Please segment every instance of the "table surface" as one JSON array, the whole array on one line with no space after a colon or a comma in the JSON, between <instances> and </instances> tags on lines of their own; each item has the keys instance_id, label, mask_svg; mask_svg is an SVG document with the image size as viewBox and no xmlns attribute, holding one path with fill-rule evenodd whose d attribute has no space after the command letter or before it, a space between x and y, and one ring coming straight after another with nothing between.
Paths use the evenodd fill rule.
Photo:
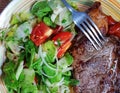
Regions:
<instances>
[{"instance_id":1,"label":"table surface","mask_svg":"<svg viewBox=\"0 0 120 93\"><path fill-rule=\"evenodd\" d=\"M3 10L11 0L0 0L0 14Z\"/></svg>"}]
</instances>

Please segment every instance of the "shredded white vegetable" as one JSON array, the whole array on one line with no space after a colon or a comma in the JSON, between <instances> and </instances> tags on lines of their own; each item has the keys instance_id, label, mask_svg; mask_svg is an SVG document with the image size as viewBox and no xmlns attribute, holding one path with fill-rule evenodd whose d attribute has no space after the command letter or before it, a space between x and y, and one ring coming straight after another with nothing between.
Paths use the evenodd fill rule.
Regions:
<instances>
[{"instance_id":1,"label":"shredded white vegetable","mask_svg":"<svg viewBox=\"0 0 120 93\"><path fill-rule=\"evenodd\" d=\"M64 83L64 77L55 85L58 86L62 86Z\"/></svg>"},{"instance_id":2,"label":"shredded white vegetable","mask_svg":"<svg viewBox=\"0 0 120 93\"><path fill-rule=\"evenodd\" d=\"M18 80L21 73L23 69L24 65L24 61L22 61L19 66L16 72L16 79Z\"/></svg>"},{"instance_id":3,"label":"shredded white vegetable","mask_svg":"<svg viewBox=\"0 0 120 93\"><path fill-rule=\"evenodd\" d=\"M39 49L40 53L39 51L40 55L40 56L43 62L46 66L52 70L56 71L56 69L51 67L51 66L48 65L44 58L41 45L40 44Z\"/></svg>"},{"instance_id":4,"label":"shredded white vegetable","mask_svg":"<svg viewBox=\"0 0 120 93\"><path fill-rule=\"evenodd\" d=\"M52 68L51 65L50 67L44 58L41 45L39 47L39 53L41 54L39 54L41 58L43 63L49 68L50 68L50 69L55 71L55 75L53 76L49 76L46 74L41 70L41 73L45 76L49 78L51 78L55 77L58 73L58 68L54 69L56 68Z\"/></svg>"},{"instance_id":5,"label":"shredded white vegetable","mask_svg":"<svg viewBox=\"0 0 120 93\"><path fill-rule=\"evenodd\" d=\"M62 85L59 90L60 92L61 93L70 93L70 90L68 86Z\"/></svg>"},{"instance_id":6,"label":"shredded white vegetable","mask_svg":"<svg viewBox=\"0 0 120 93\"><path fill-rule=\"evenodd\" d=\"M49 89L47 88L46 87L47 93L51 93Z\"/></svg>"},{"instance_id":7,"label":"shredded white vegetable","mask_svg":"<svg viewBox=\"0 0 120 93\"><path fill-rule=\"evenodd\" d=\"M68 67L62 70L63 73L69 71L73 69L72 67Z\"/></svg>"},{"instance_id":8,"label":"shredded white vegetable","mask_svg":"<svg viewBox=\"0 0 120 93\"><path fill-rule=\"evenodd\" d=\"M10 41L7 43L8 46L15 55L18 55L20 53L21 47L19 47L18 42Z\"/></svg>"},{"instance_id":9,"label":"shredded white vegetable","mask_svg":"<svg viewBox=\"0 0 120 93\"><path fill-rule=\"evenodd\" d=\"M21 37L24 41L27 35L28 36L32 31L32 27L30 23L28 22L26 22L22 24L17 28L15 35L18 39L21 39Z\"/></svg>"},{"instance_id":10,"label":"shredded white vegetable","mask_svg":"<svg viewBox=\"0 0 120 93\"><path fill-rule=\"evenodd\" d=\"M59 4L56 8L56 9L53 10L53 14L51 16L51 20L54 22L56 18L63 10L63 9Z\"/></svg>"}]
</instances>

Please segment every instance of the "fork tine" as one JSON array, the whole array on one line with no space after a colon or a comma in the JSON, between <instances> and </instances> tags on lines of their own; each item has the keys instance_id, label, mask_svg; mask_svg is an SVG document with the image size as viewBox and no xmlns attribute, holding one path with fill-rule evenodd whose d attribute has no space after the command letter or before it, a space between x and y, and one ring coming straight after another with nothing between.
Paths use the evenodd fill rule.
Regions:
<instances>
[{"instance_id":1,"label":"fork tine","mask_svg":"<svg viewBox=\"0 0 120 93\"><path fill-rule=\"evenodd\" d=\"M102 48L101 43L98 42L98 41L92 32L91 30L90 32L90 30L84 22L82 24L86 32L88 32L89 36L91 36L92 39L93 37L94 42L101 48Z\"/></svg>"},{"instance_id":2,"label":"fork tine","mask_svg":"<svg viewBox=\"0 0 120 93\"><path fill-rule=\"evenodd\" d=\"M89 16L88 19L93 26L101 37L105 42L105 39L96 25Z\"/></svg>"},{"instance_id":3,"label":"fork tine","mask_svg":"<svg viewBox=\"0 0 120 93\"><path fill-rule=\"evenodd\" d=\"M89 35L82 27L83 26L81 26L77 24L76 24L78 27L85 35L90 41L92 43L96 50L98 50L98 48L95 43Z\"/></svg>"},{"instance_id":4,"label":"fork tine","mask_svg":"<svg viewBox=\"0 0 120 93\"><path fill-rule=\"evenodd\" d=\"M102 46L102 42L99 36L93 26L89 24L89 22L85 20L85 22L91 31L92 32L94 32L92 33L96 36L97 40L101 43ZM89 19L88 18L88 20L89 20Z\"/></svg>"},{"instance_id":5,"label":"fork tine","mask_svg":"<svg viewBox=\"0 0 120 93\"><path fill-rule=\"evenodd\" d=\"M67 0L61 0L64 4L69 10L69 11L73 12L72 13L72 17L73 21L74 22L77 27L78 25L78 27L84 34L89 40L93 45L96 50L100 50L98 49L102 48L103 42L101 41L105 41L104 37L103 36L98 28L86 12L79 12L75 10L76 11L71 11L72 9L72 7L65 1Z\"/></svg>"}]
</instances>

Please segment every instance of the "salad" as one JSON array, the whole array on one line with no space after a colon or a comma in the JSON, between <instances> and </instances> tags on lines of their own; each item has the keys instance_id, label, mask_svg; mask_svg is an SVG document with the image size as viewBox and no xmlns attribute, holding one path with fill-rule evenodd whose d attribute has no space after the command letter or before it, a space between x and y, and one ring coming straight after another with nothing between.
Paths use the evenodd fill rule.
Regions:
<instances>
[{"instance_id":1,"label":"salad","mask_svg":"<svg viewBox=\"0 0 120 93\"><path fill-rule=\"evenodd\" d=\"M67 9L62 3L60 0L45 0L41 1L36 1L31 7L30 11L28 12L22 12L14 14L13 15L10 22L10 27L7 29L2 29L2 31L0 31L0 42L3 46L0 47L0 50L3 50L3 54L5 52L6 57L5 59L0 61L5 61L5 62L2 68L3 72L2 76L9 93L70 93L70 86L73 86L79 84L78 80L73 79L72 74L72 69L71 65L72 65L74 59L68 51L72 44L72 40L76 34L74 27L75 25L73 24L71 14ZM69 1L75 9L74 4L76 3L73 4Z\"/></svg>"}]
</instances>

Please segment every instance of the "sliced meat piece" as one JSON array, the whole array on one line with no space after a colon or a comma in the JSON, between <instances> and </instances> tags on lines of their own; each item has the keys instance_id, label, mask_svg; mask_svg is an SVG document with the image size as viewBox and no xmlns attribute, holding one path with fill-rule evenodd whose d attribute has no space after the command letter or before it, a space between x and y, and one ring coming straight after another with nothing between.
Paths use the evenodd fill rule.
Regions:
<instances>
[{"instance_id":1,"label":"sliced meat piece","mask_svg":"<svg viewBox=\"0 0 120 93\"><path fill-rule=\"evenodd\" d=\"M108 20L106 15L101 11L101 6L100 8L101 3L99 2L95 2L91 8L87 10L87 11L89 15L98 27L104 35L106 35L108 31Z\"/></svg>"},{"instance_id":2,"label":"sliced meat piece","mask_svg":"<svg viewBox=\"0 0 120 93\"><path fill-rule=\"evenodd\" d=\"M80 81L80 85L75 86L74 89L74 93L120 93L120 61L118 60L120 55L120 52L118 53L117 54L118 41L116 38L112 37L108 37L105 43L104 42L104 46L101 50L97 51L95 50L89 40L84 36L78 33L78 35L74 38L73 43L73 45L70 50L71 53L74 58L74 63L72 64L73 70L73 74L74 78ZM100 8L100 4L101 3L97 2L86 12L88 12L90 16L99 28L104 35L106 35L108 31L108 25L106 15L101 12ZM119 54L119 57L118 55Z\"/></svg>"},{"instance_id":3,"label":"sliced meat piece","mask_svg":"<svg viewBox=\"0 0 120 93\"><path fill-rule=\"evenodd\" d=\"M85 62L95 55L96 55L97 52L94 48L89 40L88 41L84 35L82 35L81 30L80 32L77 28L78 32L78 35L74 38L73 42L73 46L71 48L72 54L75 58L75 61L79 61L83 60L81 61ZM93 6L87 11L90 16L99 28L101 32L105 35L107 34L108 30L108 24L106 15L101 12L100 8L100 4L99 2L95 2Z\"/></svg>"},{"instance_id":4,"label":"sliced meat piece","mask_svg":"<svg viewBox=\"0 0 120 93\"><path fill-rule=\"evenodd\" d=\"M114 71L114 73L116 73L115 83L114 88L115 89L114 93L120 93L120 42L119 45L116 49L116 53L118 57L118 60L117 65L113 66L116 67Z\"/></svg>"},{"instance_id":5,"label":"sliced meat piece","mask_svg":"<svg viewBox=\"0 0 120 93\"><path fill-rule=\"evenodd\" d=\"M73 67L74 71L74 77L80 81L80 85L76 86L74 89L75 93L113 93L115 92L111 92L115 90L114 86L115 84L116 76L115 78L116 73L116 69L115 65L116 66L118 61L116 59L116 55L114 51L114 50L116 46L117 45L112 42L109 42L104 45L107 47L105 47L101 50L93 57L88 61L86 62L79 61L75 66L75 63Z\"/></svg>"},{"instance_id":6,"label":"sliced meat piece","mask_svg":"<svg viewBox=\"0 0 120 93\"><path fill-rule=\"evenodd\" d=\"M74 43L70 51L72 55L74 58L74 63L72 64L75 64L80 61L85 62L92 58L95 54L96 56L96 53L99 51L96 51L92 45L92 44L87 38L83 37L80 39L81 40L77 42L77 40L75 44Z\"/></svg>"}]
</instances>

